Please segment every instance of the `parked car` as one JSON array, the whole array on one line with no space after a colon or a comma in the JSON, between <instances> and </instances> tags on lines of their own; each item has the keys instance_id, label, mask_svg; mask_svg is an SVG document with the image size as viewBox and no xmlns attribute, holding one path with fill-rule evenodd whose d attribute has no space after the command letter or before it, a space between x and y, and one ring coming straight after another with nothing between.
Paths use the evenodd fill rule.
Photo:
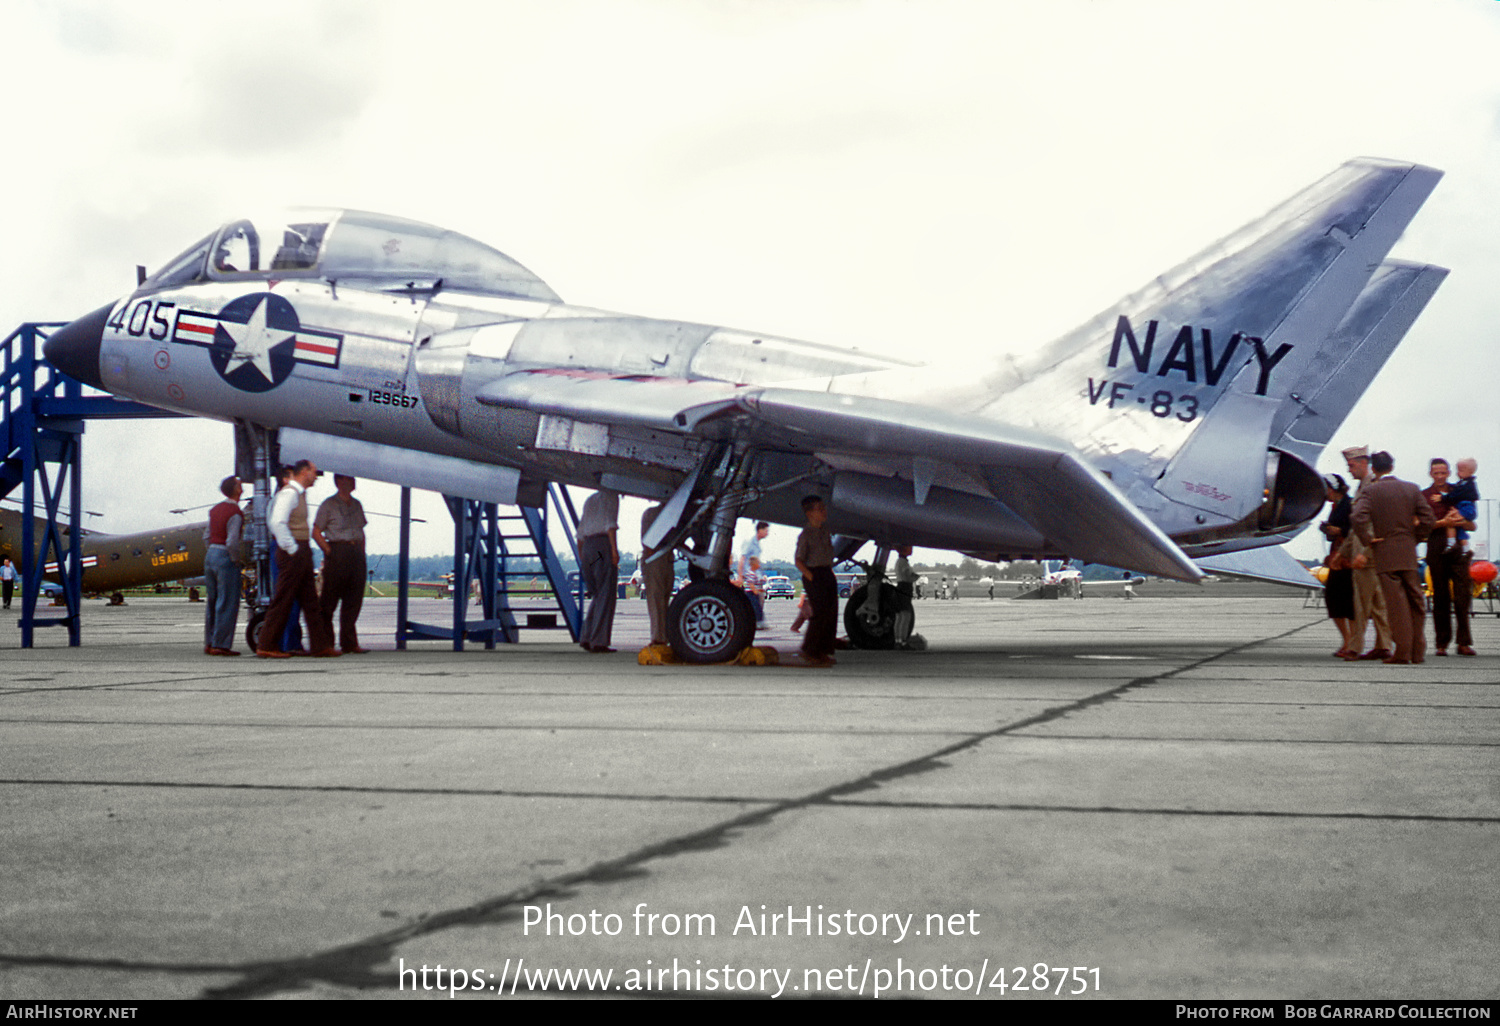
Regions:
<instances>
[{"instance_id":1,"label":"parked car","mask_svg":"<svg viewBox=\"0 0 1500 1026\"><path fill-rule=\"evenodd\" d=\"M785 576L778 575L766 577L764 592L764 599L783 598L790 600L795 598L795 590L789 578Z\"/></svg>"}]
</instances>

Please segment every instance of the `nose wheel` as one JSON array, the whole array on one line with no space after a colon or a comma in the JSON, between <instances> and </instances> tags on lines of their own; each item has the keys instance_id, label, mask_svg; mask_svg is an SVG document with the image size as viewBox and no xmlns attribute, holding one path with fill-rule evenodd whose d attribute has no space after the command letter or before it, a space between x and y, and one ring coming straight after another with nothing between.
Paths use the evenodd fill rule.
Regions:
<instances>
[{"instance_id":1,"label":"nose wheel","mask_svg":"<svg viewBox=\"0 0 1500 1026\"><path fill-rule=\"evenodd\" d=\"M911 611L911 599L891 585L882 583L878 611L873 616L861 615L869 592L869 584L862 585L853 591L844 609L844 625L851 644L856 648L880 650L896 648L895 622L897 614L903 610Z\"/></svg>"},{"instance_id":2,"label":"nose wheel","mask_svg":"<svg viewBox=\"0 0 1500 1026\"><path fill-rule=\"evenodd\" d=\"M258 650L261 629L265 616L265 610L259 610L252 613L247 624L245 632L245 639L252 653Z\"/></svg>"},{"instance_id":3,"label":"nose wheel","mask_svg":"<svg viewBox=\"0 0 1500 1026\"><path fill-rule=\"evenodd\" d=\"M755 619L752 604L744 592L726 581L714 579L696 582L685 587L672 601L668 610L667 636L676 657L688 663L713 663L730 661L753 642Z\"/></svg>"}]
</instances>

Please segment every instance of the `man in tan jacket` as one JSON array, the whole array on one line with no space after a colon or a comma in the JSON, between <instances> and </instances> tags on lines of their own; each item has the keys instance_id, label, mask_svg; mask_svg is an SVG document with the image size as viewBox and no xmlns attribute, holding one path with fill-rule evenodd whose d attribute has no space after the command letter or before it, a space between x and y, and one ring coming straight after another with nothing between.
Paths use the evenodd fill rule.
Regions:
<instances>
[{"instance_id":1,"label":"man in tan jacket","mask_svg":"<svg viewBox=\"0 0 1500 1026\"><path fill-rule=\"evenodd\" d=\"M1436 522L1430 505L1417 485L1392 477L1393 459L1386 451L1373 454L1369 463L1376 476L1363 488L1353 507L1351 519L1354 532L1373 549L1355 559L1356 568L1373 562L1386 602L1394 646L1393 654L1383 661L1392 664L1422 663L1425 657L1425 596L1418 568L1416 538L1427 538Z\"/></svg>"},{"instance_id":2,"label":"man in tan jacket","mask_svg":"<svg viewBox=\"0 0 1500 1026\"><path fill-rule=\"evenodd\" d=\"M1365 660L1386 659L1391 655L1392 641L1385 599L1373 566L1355 567L1352 576L1355 596L1355 614L1350 627L1350 637L1355 640L1351 648L1357 652L1363 645L1367 623L1373 620L1375 627L1375 646L1364 653L1347 656L1350 660ZM1370 464L1367 446L1344 448L1343 453L1350 477L1359 482L1354 495L1356 501L1370 477ZM1356 557L1367 552L1367 546L1359 538L1356 532L1351 531L1340 550L1340 554L1351 567L1355 566Z\"/></svg>"}]
</instances>

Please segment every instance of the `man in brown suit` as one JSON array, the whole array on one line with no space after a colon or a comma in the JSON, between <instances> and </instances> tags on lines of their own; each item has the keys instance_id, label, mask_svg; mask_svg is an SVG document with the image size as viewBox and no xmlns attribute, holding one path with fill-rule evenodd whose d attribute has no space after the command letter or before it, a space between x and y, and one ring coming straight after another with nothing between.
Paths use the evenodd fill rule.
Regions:
<instances>
[{"instance_id":1,"label":"man in brown suit","mask_svg":"<svg viewBox=\"0 0 1500 1026\"><path fill-rule=\"evenodd\" d=\"M1416 538L1427 538L1436 522L1430 505L1417 485L1392 477L1393 460L1388 452L1377 452L1369 460L1376 479L1366 484L1352 509L1352 528L1373 550L1373 561L1386 601L1394 651L1384 662L1393 664L1422 663L1425 657L1425 598L1417 566ZM1355 563L1369 559L1369 554L1360 554Z\"/></svg>"}]
</instances>

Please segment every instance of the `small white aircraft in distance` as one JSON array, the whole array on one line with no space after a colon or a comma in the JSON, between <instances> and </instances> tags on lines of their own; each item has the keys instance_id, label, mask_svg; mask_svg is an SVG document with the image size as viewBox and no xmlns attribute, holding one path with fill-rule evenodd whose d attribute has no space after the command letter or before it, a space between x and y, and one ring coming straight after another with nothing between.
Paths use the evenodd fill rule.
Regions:
<instances>
[{"instance_id":1,"label":"small white aircraft in distance","mask_svg":"<svg viewBox=\"0 0 1500 1026\"><path fill-rule=\"evenodd\" d=\"M1040 583L1047 584L1061 584L1072 581L1083 581L1093 587L1121 586L1125 584L1137 585L1144 584L1144 578L1127 573L1109 577L1097 576L1085 580L1083 566L1075 562L1067 561L1047 562L1043 567L1044 573Z\"/></svg>"},{"instance_id":2,"label":"small white aircraft in distance","mask_svg":"<svg viewBox=\"0 0 1500 1026\"><path fill-rule=\"evenodd\" d=\"M1311 521L1325 501L1315 466L1320 452L1438 286L1446 270L1386 257L1441 175L1419 164L1358 158L1050 344L955 367L914 363L743 330L617 314L565 303L549 286L508 256L463 235L399 218L345 209L240 218L210 232L119 299L55 332L44 349L52 364L85 383L155 406L277 431L284 459L312 458L321 468L480 500L537 505L547 482L606 489L667 502L644 542L657 549L708 536L694 557L708 576L680 592L669 611L669 636L680 658L701 663L730 658L752 641L755 620L744 594L728 582L732 534L738 516L800 526L800 498L814 492L828 501L830 528L851 541L873 542L877 571L898 544L952 550L986 561L1073 558L1191 582L1204 576L1194 559L1282 544ZM848 599L854 643L882 647L902 597L882 584L876 603L860 588Z\"/></svg>"}]
</instances>

